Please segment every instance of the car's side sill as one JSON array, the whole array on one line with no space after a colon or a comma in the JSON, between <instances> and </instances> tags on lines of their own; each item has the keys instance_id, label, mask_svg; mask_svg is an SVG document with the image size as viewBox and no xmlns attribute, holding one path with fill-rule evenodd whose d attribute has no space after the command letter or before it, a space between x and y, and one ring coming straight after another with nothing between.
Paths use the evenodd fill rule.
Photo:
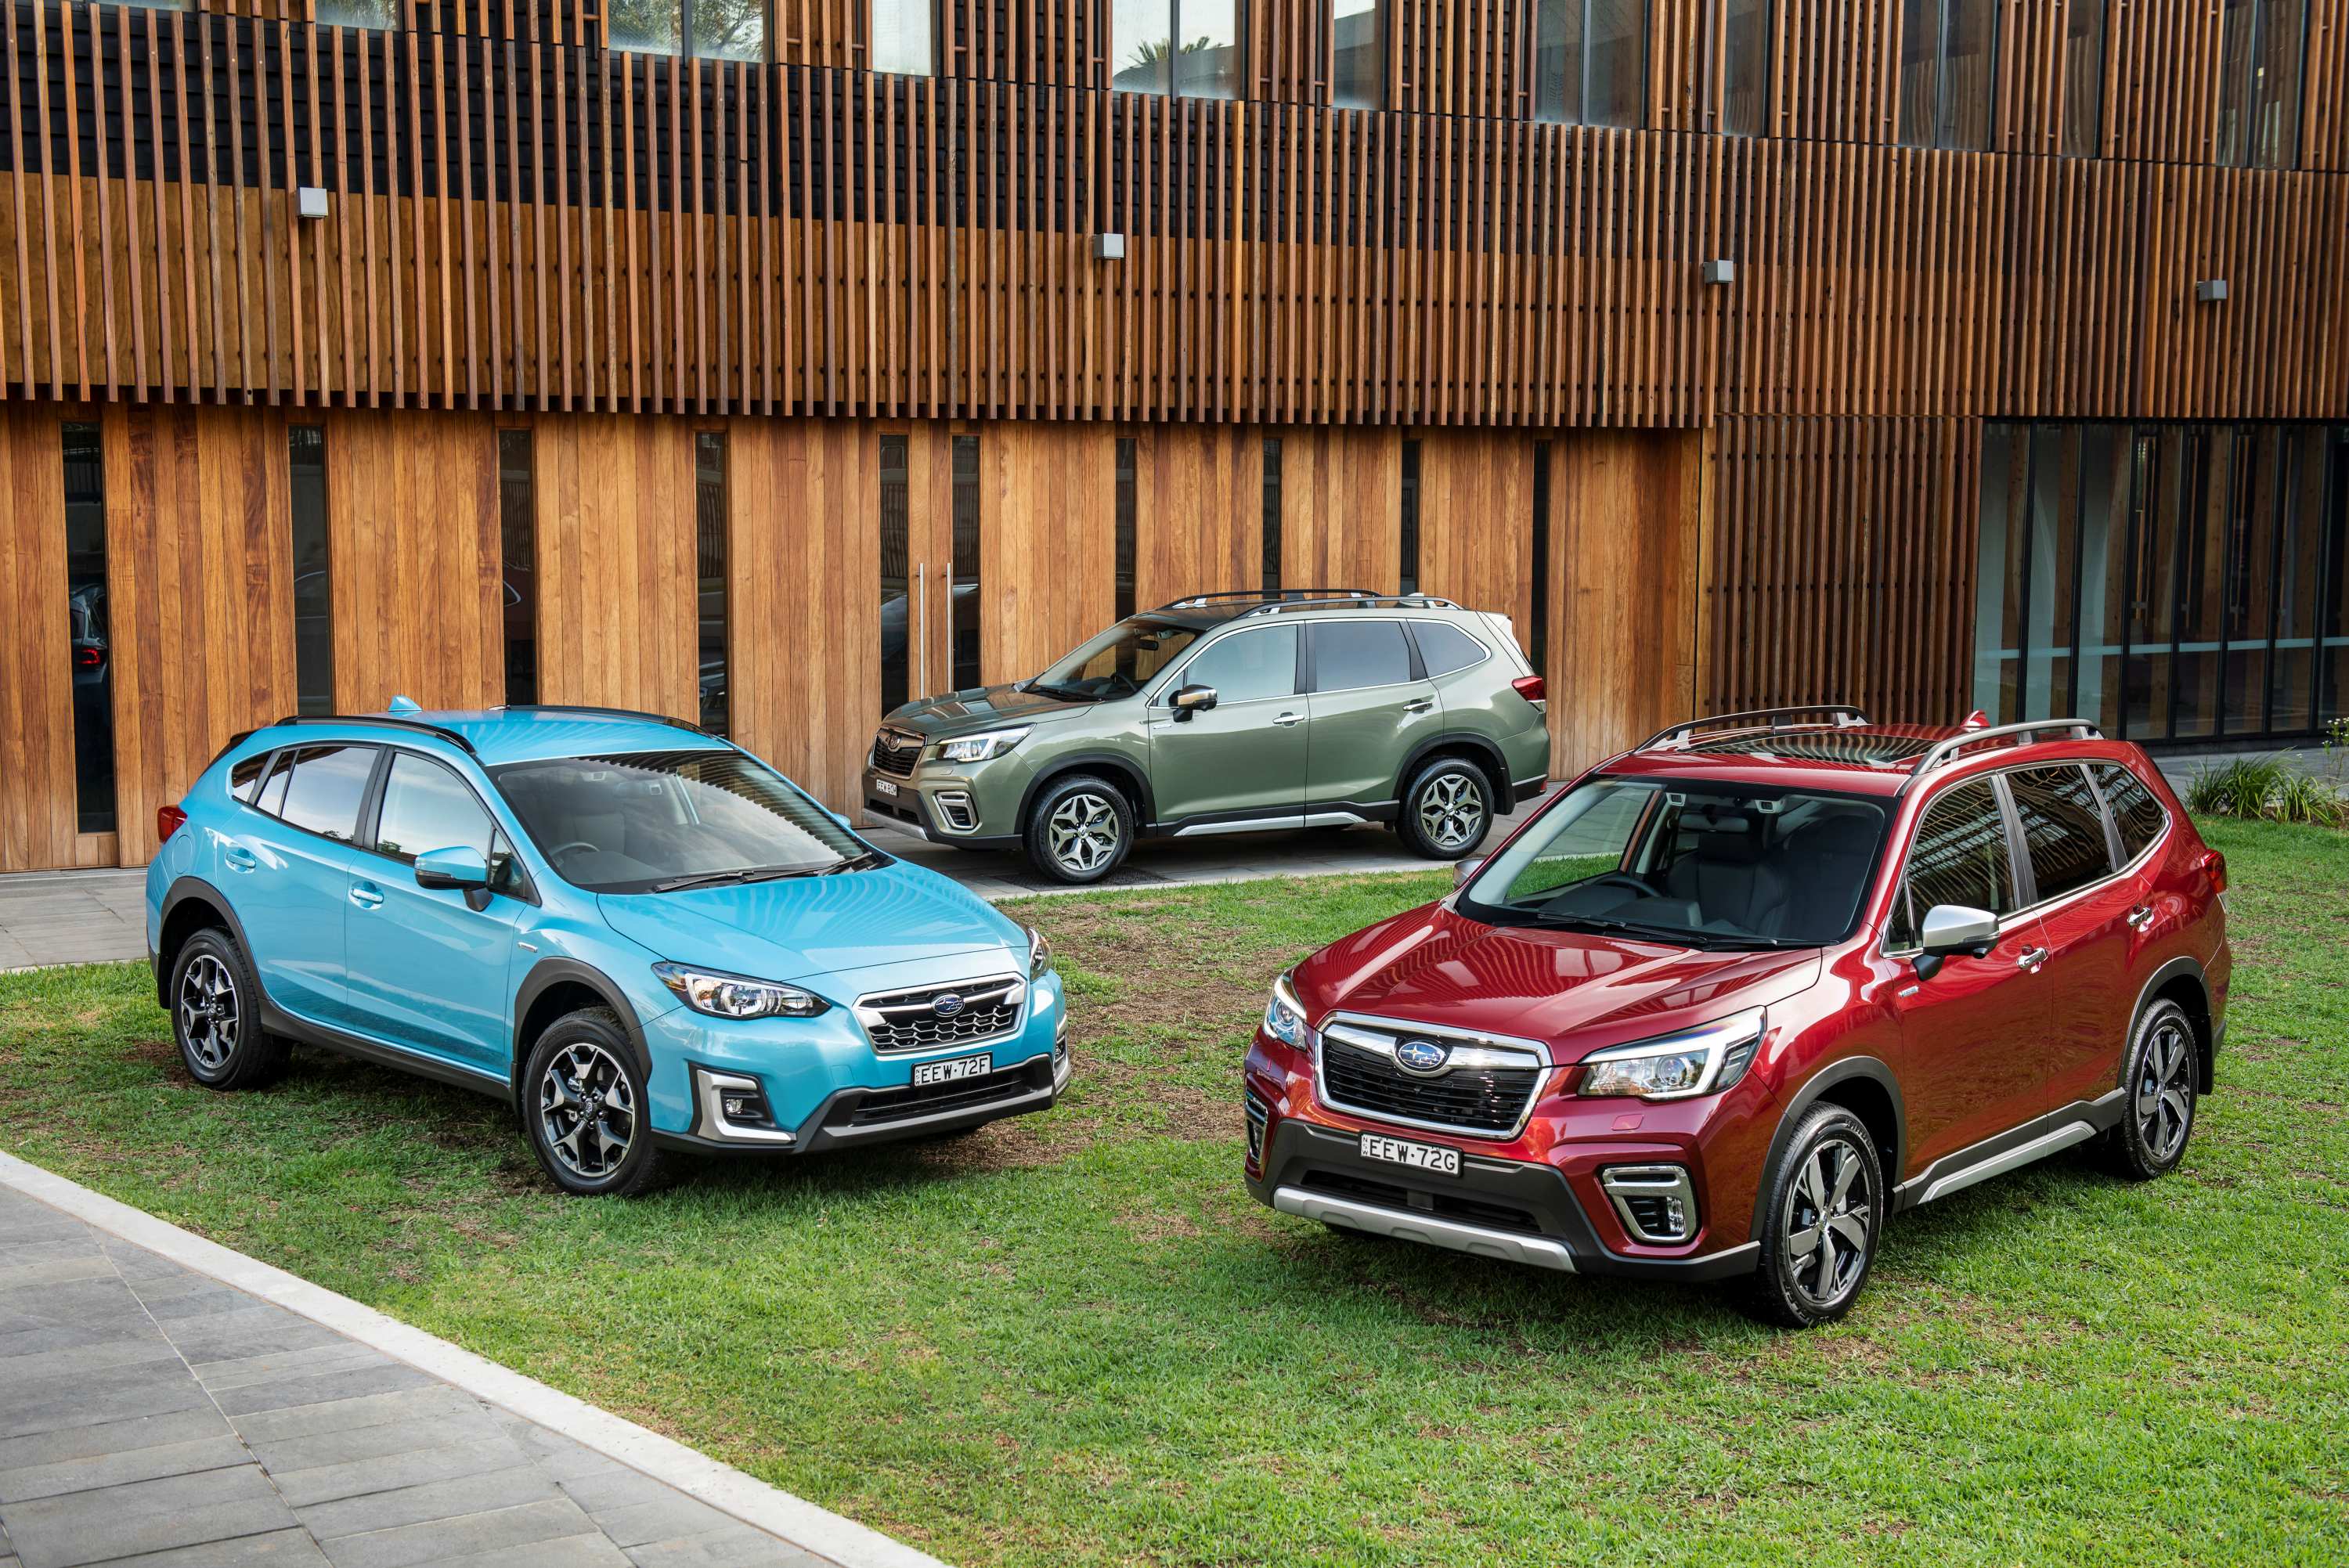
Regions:
<instances>
[{"instance_id":1,"label":"car's side sill","mask_svg":"<svg viewBox=\"0 0 2349 1568\"><path fill-rule=\"evenodd\" d=\"M2080 1101L1942 1159L1896 1189L1896 1207L1904 1209L1921 1205L2011 1171L2100 1135L2118 1120L2125 1091L2116 1088L2094 1101ZM2025 1133L2023 1142L2010 1141Z\"/></svg>"},{"instance_id":2,"label":"car's side sill","mask_svg":"<svg viewBox=\"0 0 2349 1568\"><path fill-rule=\"evenodd\" d=\"M293 1015L264 998L264 1021L266 1027L303 1044L324 1048L405 1072L460 1087L502 1099L511 1099L513 1087L505 1078L391 1045L380 1043Z\"/></svg>"}]
</instances>

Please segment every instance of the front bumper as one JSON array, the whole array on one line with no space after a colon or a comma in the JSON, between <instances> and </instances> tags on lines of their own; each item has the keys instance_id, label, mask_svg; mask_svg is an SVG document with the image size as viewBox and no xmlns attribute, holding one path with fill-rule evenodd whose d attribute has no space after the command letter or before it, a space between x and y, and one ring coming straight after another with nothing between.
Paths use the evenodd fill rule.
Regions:
<instances>
[{"instance_id":1,"label":"front bumper","mask_svg":"<svg viewBox=\"0 0 2349 1568\"><path fill-rule=\"evenodd\" d=\"M867 814L930 841L981 849L1016 848L1020 841L1017 831L989 831L988 792L983 792L978 780L957 774L925 779L919 768L911 775L894 774L868 766L864 774L862 794Z\"/></svg>"}]
</instances>

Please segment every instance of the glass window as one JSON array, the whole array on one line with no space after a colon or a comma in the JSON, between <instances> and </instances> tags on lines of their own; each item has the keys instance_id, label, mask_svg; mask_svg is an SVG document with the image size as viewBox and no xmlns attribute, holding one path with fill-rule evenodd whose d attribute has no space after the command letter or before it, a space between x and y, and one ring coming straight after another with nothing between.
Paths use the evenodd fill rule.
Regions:
<instances>
[{"instance_id":1,"label":"glass window","mask_svg":"<svg viewBox=\"0 0 2349 1568\"><path fill-rule=\"evenodd\" d=\"M1535 117L1545 120L1630 126L1640 124L1644 108L1646 24L1646 0L1537 0L1536 15Z\"/></svg>"},{"instance_id":2,"label":"glass window","mask_svg":"<svg viewBox=\"0 0 2349 1568\"><path fill-rule=\"evenodd\" d=\"M1331 101L1334 107L1371 109L1384 107L1383 80L1384 31L1381 0L1332 0L1332 75Z\"/></svg>"},{"instance_id":3,"label":"glass window","mask_svg":"<svg viewBox=\"0 0 2349 1568\"><path fill-rule=\"evenodd\" d=\"M2096 779L2120 840L2124 862L2133 861L2158 839L2167 823L2167 811L2151 790L2131 769L2115 762L2096 766Z\"/></svg>"},{"instance_id":4,"label":"glass window","mask_svg":"<svg viewBox=\"0 0 2349 1568\"><path fill-rule=\"evenodd\" d=\"M1389 620L1347 620L1317 624L1312 629L1315 690L1331 692L1399 684L1413 679L1411 653L1400 623Z\"/></svg>"},{"instance_id":5,"label":"glass window","mask_svg":"<svg viewBox=\"0 0 2349 1568\"><path fill-rule=\"evenodd\" d=\"M726 449L724 433L708 430L696 432L696 538L699 667L698 723L709 733L722 736L730 733L730 614Z\"/></svg>"},{"instance_id":6,"label":"glass window","mask_svg":"<svg viewBox=\"0 0 2349 1568\"><path fill-rule=\"evenodd\" d=\"M581 757L504 765L492 778L557 875L585 891L601 893L668 892L687 887L824 874L874 863L881 858L782 777L739 750L696 749L607 757Z\"/></svg>"},{"instance_id":7,"label":"glass window","mask_svg":"<svg viewBox=\"0 0 2349 1568\"><path fill-rule=\"evenodd\" d=\"M1136 501L1136 440L1126 437L1116 440L1114 455L1114 613L1121 621L1133 614L1135 609Z\"/></svg>"},{"instance_id":8,"label":"glass window","mask_svg":"<svg viewBox=\"0 0 2349 1568\"><path fill-rule=\"evenodd\" d=\"M1268 438L1263 441L1263 484L1260 512L1261 567L1261 590L1268 595L1280 593L1282 580L1282 446L1279 438Z\"/></svg>"},{"instance_id":9,"label":"glass window","mask_svg":"<svg viewBox=\"0 0 2349 1568\"><path fill-rule=\"evenodd\" d=\"M2170 734L2178 738L2205 738L2218 733L2220 719L2225 572L2231 473L2238 432L2222 428L2187 431L2188 505L2181 517L2178 550L2178 609L2176 650L2172 661Z\"/></svg>"},{"instance_id":10,"label":"glass window","mask_svg":"<svg viewBox=\"0 0 2349 1568\"><path fill-rule=\"evenodd\" d=\"M297 709L303 715L324 715L335 712L329 538L324 429L316 425L289 427L289 466Z\"/></svg>"},{"instance_id":11,"label":"glass window","mask_svg":"<svg viewBox=\"0 0 2349 1568\"><path fill-rule=\"evenodd\" d=\"M1182 685L1205 685L1216 690L1218 706L1295 696L1298 643L1297 627L1292 624L1251 630L1226 636L1206 647L1185 667L1178 678Z\"/></svg>"},{"instance_id":12,"label":"glass window","mask_svg":"<svg viewBox=\"0 0 2349 1568\"><path fill-rule=\"evenodd\" d=\"M2275 603L2270 704L2270 727L2278 733L2306 732L2313 727L2314 624L2321 573L2319 542L2322 539L2325 485L2325 431L2313 428L2288 432L2282 444L2286 470L2280 480L2281 502L2273 591Z\"/></svg>"},{"instance_id":13,"label":"glass window","mask_svg":"<svg viewBox=\"0 0 2349 1568\"><path fill-rule=\"evenodd\" d=\"M1908 145L1978 150L1989 146L1996 45L1996 0L1903 0L1899 89L1899 139Z\"/></svg>"},{"instance_id":14,"label":"glass window","mask_svg":"<svg viewBox=\"0 0 2349 1568\"><path fill-rule=\"evenodd\" d=\"M327 745L303 748L294 756L277 814L291 825L341 841L350 841L356 830L358 810L378 754L375 746ZM273 793L278 781L271 779Z\"/></svg>"},{"instance_id":15,"label":"glass window","mask_svg":"<svg viewBox=\"0 0 2349 1568\"><path fill-rule=\"evenodd\" d=\"M113 832L117 826L112 677L116 653L109 640L106 513L99 427L93 423L67 422L62 425L63 478L69 650L73 698L73 741L76 767L77 830L85 833Z\"/></svg>"},{"instance_id":16,"label":"glass window","mask_svg":"<svg viewBox=\"0 0 2349 1568\"><path fill-rule=\"evenodd\" d=\"M234 799L250 803L254 800L272 754L265 750L233 764L228 781L230 792Z\"/></svg>"},{"instance_id":17,"label":"glass window","mask_svg":"<svg viewBox=\"0 0 2349 1568\"><path fill-rule=\"evenodd\" d=\"M1923 915L1937 904L1980 909L2002 917L2018 906L2006 825L1990 779L1979 779L1953 786L1934 798L1922 814L1909 852L1903 885L1887 934L1888 946L1896 951L1917 946Z\"/></svg>"},{"instance_id":18,"label":"glass window","mask_svg":"<svg viewBox=\"0 0 2349 1568\"><path fill-rule=\"evenodd\" d=\"M950 676L955 690L968 690L981 686L981 640L980 619L982 509L979 479L979 438L974 434L953 437L952 595L950 614L952 635Z\"/></svg>"},{"instance_id":19,"label":"glass window","mask_svg":"<svg viewBox=\"0 0 2349 1568\"><path fill-rule=\"evenodd\" d=\"M1584 29L1588 0L1537 0L1536 18L1535 89L1536 119L1573 124L1582 119Z\"/></svg>"},{"instance_id":20,"label":"glass window","mask_svg":"<svg viewBox=\"0 0 2349 1568\"><path fill-rule=\"evenodd\" d=\"M1536 443L1534 454L1530 557L1530 624L1527 648L1533 673L1547 676L1547 624L1549 619L1550 530L1550 480L1551 443L1545 441Z\"/></svg>"},{"instance_id":21,"label":"glass window","mask_svg":"<svg viewBox=\"0 0 2349 1568\"><path fill-rule=\"evenodd\" d=\"M2349 431L2335 436L2331 448L2331 480L2320 559L2323 562L2318 617L2321 644L2319 669L2319 723L2349 715Z\"/></svg>"},{"instance_id":22,"label":"glass window","mask_svg":"<svg viewBox=\"0 0 2349 1568\"><path fill-rule=\"evenodd\" d=\"M2306 0L2223 0L2220 52L2220 98L2217 151L2220 163L2275 168L2295 167L2298 161L2299 116L2306 27Z\"/></svg>"},{"instance_id":23,"label":"glass window","mask_svg":"<svg viewBox=\"0 0 2349 1568\"><path fill-rule=\"evenodd\" d=\"M500 429L498 444L505 700L510 706L537 703L535 558L533 434L529 429Z\"/></svg>"},{"instance_id":24,"label":"glass window","mask_svg":"<svg viewBox=\"0 0 2349 1568\"><path fill-rule=\"evenodd\" d=\"M875 71L907 75L928 76L935 73L934 17L931 0L877 0L872 10L871 68Z\"/></svg>"},{"instance_id":25,"label":"glass window","mask_svg":"<svg viewBox=\"0 0 2349 1568\"><path fill-rule=\"evenodd\" d=\"M1728 134L1762 135L1766 129L1775 41L1771 0L1724 0L1722 37L1723 88L1721 129Z\"/></svg>"},{"instance_id":26,"label":"glass window","mask_svg":"<svg viewBox=\"0 0 2349 1568\"><path fill-rule=\"evenodd\" d=\"M879 613L881 712L885 716L911 700L913 622L911 589L908 438L903 434L879 436L879 542L880 606Z\"/></svg>"},{"instance_id":27,"label":"glass window","mask_svg":"<svg viewBox=\"0 0 2349 1568\"><path fill-rule=\"evenodd\" d=\"M2054 899L2105 877L2113 870L2100 801L2085 769L2075 765L2015 769L2005 776L2022 829L2025 853L2031 867L2036 900Z\"/></svg>"},{"instance_id":28,"label":"glass window","mask_svg":"<svg viewBox=\"0 0 2349 1568\"><path fill-rule=\"evenodd\" d=\"M2061 151L2067 156L2094 157L2101 151L2106 0L2068 0L2062 61L2064 101Z\"/></svg>"},{"instance_id":29,"label":"glass window","mask_svg":"<svg viewBox=\"0 0 2349 1568\"><path fill-rule=\"evenodd\" d=\"M1120 623L1084 644L1028 683L1030 689L1080 699L1109 699L1137 692L1194 644L1201 634L1195 628L1143 615Z\"/></svg>"},{"instance_id":30,"label":"glass window","mask_svg":"<svg viewBox=\"0 0 2349 1568\"><path fill-rule=\"evenodd\" d=\"M1420 505L1421 445L1414 439L1402 442L1399 541L1399 592L1406 596L1419 592L1420 562Z\"/></svg>"},{"instance_id":31,"label":"glass window","mask_svg":"<svg viewBox=\"0 0 2349 1568\"><path fill-rule=\"evenodd\" d=\"M765 0L615 0L606 9L608 46L612 48L647 54L681 55L726 59L761 60L765 57Z\"/></svg>"},{"instance_id":32,"label":"glass window","mask_svg":"<svg viewBox=\"0 0 2349 1568\"><path fill-rule=\"evenodd\" d=\"M389 30L397 26L397 0L315 0L311 19L319 26L336 25L383 30Z\"/></svg>"},{"instance_id":33,"label":"glass window","mask_svg":"<svg viewBox=\"0 0 2349 1568\"><path fill-rule=\"evenodd\" d=\"M254 802L259 809L274 816L282 815L287 785L290 779L295 752L282 750L274 754L272 768Z\"/></svg>"},{"instance_id":34,"label":"glass window","mask_svg":"<svg viewBox=\"0 0 2349 1568\"><path fill-rule=\"evenodd\" d=\"M1474 638L1447 622L1416 621L1410 624L1412 634L1416 643L1425 675L1431 677L1445 675L1480 662L1489 652Z\"/></svg>"},{"instance_id":35,"label":"glass window","mask_svg":"<svg viewBox=\"0 0 2349 1568\"><path fill-rule=\"evenodd\" d=\"M1112 0L1112 87L1119 90L1229 99L1241 96L1241 0Z\"/></svg>"},{"instance_id":36,"label":"glass window","mask_svg":"<svg viewBox=\"0 0 2349 1568\"><path fill-rule=\"evenodd\" d=\"M471 789L445 766L412 753L394 751L386 779L373 848L409 863L424 851L457 847L477 848L488 858L495 829L492 820Z\"/></svg>"}]
</instances>

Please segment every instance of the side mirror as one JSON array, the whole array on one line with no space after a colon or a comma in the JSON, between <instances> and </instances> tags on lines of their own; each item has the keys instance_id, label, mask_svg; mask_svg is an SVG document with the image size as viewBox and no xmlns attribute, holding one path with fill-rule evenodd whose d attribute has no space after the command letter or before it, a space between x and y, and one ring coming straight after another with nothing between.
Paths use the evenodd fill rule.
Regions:
<instances>
[{"instance_id":1,"label":"side mirror","mask_svg":"<svg viewBox=\"0 0 2349 1568\"><path fill-rule=\"evenodd\" d=\"M1987 954L1999 937L1999 920L1992 913L1967 905L1932 905L1921 922L1920 952L1916 965L1920 977L1930 978L1948 957L1961 954L1979 957Z\"/></svg>"},{"instance_id":2,"label":"side mirror","mask_svg":"<svg viewBox=\"0 0 2349 1568\"><path fill-rule=\"evenodd\" d=\"M1185 685L1173 694L1169 703L1177 722L1186 720L1195 714L1214 707L1217 701L1217 692L1214 687L1197 684Z\"/></svg>"},{"instance_id":3,"label":"side mirror","mask_svg":"<svg viewBox=\"0 0 2349 1568\"><path fill-rule=\"evenodd\" d=\"M483 851L475 846L452 846L419 852L414 862L415 881L421 888L466 892L487 889L491 875Z\"/></svg>"},{"instance_id":4,"label":"side mirror","mask_svg":"<svg viewBox=\"0 0 2349 1568\"><path fill-rule=\"evenodd\" d=\"M1454 884L1455 888L1464 886L1478 873L1486 861L1486 857L1478 856L1463 859L1454 863Z\"/></svg>"}]
</instances>

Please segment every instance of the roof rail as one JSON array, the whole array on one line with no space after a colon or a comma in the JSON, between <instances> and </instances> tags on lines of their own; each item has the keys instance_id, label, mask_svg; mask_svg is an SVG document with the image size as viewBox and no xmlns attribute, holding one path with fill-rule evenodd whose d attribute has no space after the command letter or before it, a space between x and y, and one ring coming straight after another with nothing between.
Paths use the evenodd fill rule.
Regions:
<instances>
[{"instance_id":1,"label":"roof rail","mask_svg":"<svg viewBox=\"0 0 2349 1568\"><path fill-rule=\"evenodd\" d=\"M1462 607L1453 601L1434 595L1420 593L1357 596L1350 593L1345 596L1273 602L1245 611L1239 618L1278 614L1295 611L1336 608L1428 608L1458 610Z\"/></svg>"},{"instance_id":2,"label":"roof rail","mask_svg":"<svg viewBox=\"0 0 2349 1568\"><path fill-rule=\"evenodd\" d=\"M710 733L697 723L672 716L654 712L594 705L554 704L501 704L500 712L513 709L579 714L628 718L660 724L704 735Z\"/></svg>"},{"instance_id":3,"label":"roof rail","mask_svg":"<svg viewBox=\"0 0 2349 1568\"><path fill-rule=\"evenodd\" d=\"M1632 748L1635 752L1672 746L1700 727L1715 725L1740 724L1777 733L1787 728L1821 727L1817 719L1790 726L1782 721L1788 716L1801 714L1826 714L1831 716L1829 722L1834 728L1850 727L1869 723L1865 714L1855 706L1837 703L1817 703L1710 716L1667 727Z\"/></svg>"},{"instance_id":4,"label":"roof rail","mask_svg":"<svg viewBox=\"0 0 2349 1568\"><path fill-rule=\"evenodd\" d=\"M1242 590L1218 591L1191 594L1155 607L1161 611L1199 608L1219 602L1238 600L1266 602L1304 599L1370 599L1377 596L1372 591L1352 588L1309 587L1276 590Z\"/></svg>"},{"instance_id":5,"label":"roof rail","mask_svg":"<svg viewBox=\"0 0 2349 1568\"><path fill-rule=\"evenodd\" d=\"M2103 738L2100 728L2093 723L2078 717L2064 717L1992 727L1968 731L1937 742L1919 758L1900 789L1903 793L1925 774L1952 759L1968 748L1984 741L2005 740L2016 745L2029 744L2028 737L2044 731L2061 730L2070 732L2070 738L2085 740Z\"/></svg>"},{"instance_id":6,"label":"roof rail","mask_svg":"<svg viewBox=\"0 0 2349 1568\"><path fill-rule=\"evenodd\" d=\"M463 735L451 728L424 721L385 715L289 715L275 721L274 727L349 725L391 727L430 735L455 746L471 755L476 754L474 747Z\"/></svg>"}]
</instances>

